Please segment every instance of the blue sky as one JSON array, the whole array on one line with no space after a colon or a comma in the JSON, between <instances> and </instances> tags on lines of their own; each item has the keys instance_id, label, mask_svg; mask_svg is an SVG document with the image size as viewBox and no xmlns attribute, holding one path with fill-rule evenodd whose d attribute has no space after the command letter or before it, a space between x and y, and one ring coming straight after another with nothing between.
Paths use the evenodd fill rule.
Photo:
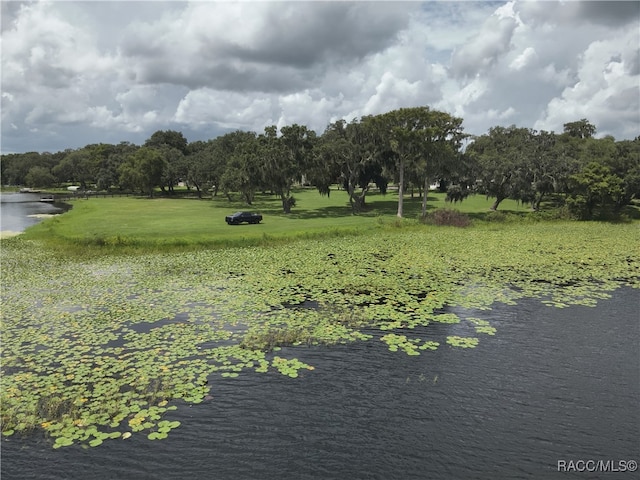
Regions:
<instances>
[{"instance_id":1,"label":"blue sky","mask_svg":"<svg viewBox=\"0 0 640 480\"><path fill-rule=\"evenodd\" d=\"M598 128L598 135L613 135L616 139L635 138L640 132L640 2L299 2L196 2L2 1L2 105L1 152L58 151L94 143L144 142L155 130L178 129L191 141L205 140L235 129L261 131L268 125L303 124L321 133L328 123L343 118L349 120L402 107L425 105L462 117L466 132L480 135L496 124L559 131L566 122L587 118Z\"/></svg>"}]
</instances>

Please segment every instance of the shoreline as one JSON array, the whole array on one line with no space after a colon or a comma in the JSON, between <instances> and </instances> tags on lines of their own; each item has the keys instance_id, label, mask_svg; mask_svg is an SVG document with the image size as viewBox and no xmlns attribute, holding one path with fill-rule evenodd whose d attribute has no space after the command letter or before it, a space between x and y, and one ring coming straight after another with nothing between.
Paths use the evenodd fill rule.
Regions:
<instances>
[{"instance_id":1,"label":"shoreline","mask_svg":"<svg viewBox=\"0 0 640 480\"><path fill-rule=\"evenodd\" d=\"M48 218L53 217L58 215L60 214L54 213L55 214L47 213L40 213L36 214L33 214L27 215L27 217L32 218Z\"/></svg>"},{"instance_id":2,"label":"shoreline","mask_svg":"<svg viewBox=\"0 0 640 480\"><path fill-rule=\"evenodd\" d=\"M20 235L25 232L19 231L6 230L4 231L0 231L0 240L13 237Z\"/></svg>"}]
</instances>

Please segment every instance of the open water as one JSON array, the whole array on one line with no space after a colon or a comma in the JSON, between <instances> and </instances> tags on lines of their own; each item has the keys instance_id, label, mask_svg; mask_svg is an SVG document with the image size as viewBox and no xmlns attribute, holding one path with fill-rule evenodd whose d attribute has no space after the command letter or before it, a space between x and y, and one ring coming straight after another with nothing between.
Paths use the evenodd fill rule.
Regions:
<instances>
[{"instance_id":1,"label":"open water","mask_svg":"<svg viewBox=\"0 0 640 480\"><path fill-rule=\"evenodd\" d=\"M40 202L41 195L34 193L0 193L0 232L22 232L28 227L42 221L41 215L59 214L65 211L64 205L57 203L52 203Z\"/></svg>"},{"instance_id":2,"label":"open water","mask_svg":"<svg viewBox=\"0 0 640 480\"><path fill-rule=\"evenodd\" d=\"M522 300L518 306L499 306L473 315L488 319L497 330L495 337L481 335L478 348L464 349L441 345L438 350L415 356L389 352L383 343L375 340L343 346L293 349L287 352L316 367L295 380L275 374L246 373L235 379L212 378L212 400L192 407L182 405L167 418L183 422L165 441L148 441L145 434L107 442L96 448L69 447L53 451L50 441L39 436L1 439L1 480L56 479L218 479L222 480L315 479L625 479L640 478L632 463L640 460L640 297L637 290L622 287L595 307L551 308L535 300ZM457 325L432 325L414 334L426 340L456 333Z\"/></svg>"}]
</instances>

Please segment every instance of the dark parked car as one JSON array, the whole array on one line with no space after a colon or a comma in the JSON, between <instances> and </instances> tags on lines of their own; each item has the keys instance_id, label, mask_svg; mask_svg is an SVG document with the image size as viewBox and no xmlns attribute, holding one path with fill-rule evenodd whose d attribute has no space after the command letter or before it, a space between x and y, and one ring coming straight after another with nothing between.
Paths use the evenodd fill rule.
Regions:
<instances>
[{"instance_id":1,"label":"dark parked car","mask_svg":"<svg viewBox=\"0 0 640 480\"><path fill-rule=\"evenodd\" d=\"M236 212L235 214L229 215L225 217L225 221L230 225L236 225L245 222L252 224L256 224L260 222L263 218L261 214L254 213L250 212Z\"/></svg>"}]
</instances>

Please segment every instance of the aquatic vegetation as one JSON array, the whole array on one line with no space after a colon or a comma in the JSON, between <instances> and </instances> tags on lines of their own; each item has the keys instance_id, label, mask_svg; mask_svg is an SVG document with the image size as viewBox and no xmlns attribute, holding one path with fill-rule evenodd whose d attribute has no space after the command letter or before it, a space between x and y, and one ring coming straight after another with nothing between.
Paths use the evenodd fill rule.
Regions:
<instances>
[{"instance_id":1,"label":"aquatic vegetation","mask_svg":"<svg viewBox=\"0 0 640 480\"><path fill-rule=\"evenodd\" d=\"M470 317L466 320L474 325L475 325L475 331L478 333L483 333L489 335L495 335L496 329L490 325L490 323L486 320L481 319L477 318Z\"/></svg>"},{"instance_id":2,"label":"aquatic vegetation","mask_svg":"<svg viewBox=\"0 0 640 480\"><path fill-rule=\"evenodd\" d=\"M313 367L302 362L297 359L288 359L277 356L275 356L271 363L272 367L278 370L282 375L286 375L290 377L294 378L298 377L298 371L302 369L313 370Z\"/></svg>"},{"instance_id":3,"label":"aquatic vegetation","mask_svg":"<svg viewBox=\"0 0 640 480\"><path fill-rule=\"evenodd\" d=\"M406 335L387 334L380 338L383 342L387 343L391 352L395 352L399 349L403 350L408 355L418 355L420 354L419 350L434 350L438 348L440 342L432 341L426 341L421 343L421 339L419 338L408 339Z\"/></svg>"},{"instance_id":4,"label":"aquatic vegetation","mask_svg":"<svg viewBox=\"0 0 640 480\"><path fill-rule=\"evenodd\" d=\"M447 344L455 347L468 348L473 348L477 346L479 341L477 338L466 337L454 336L447 336Z\"/></svg>"},{"instance_id":5,"label":"aquatic vegetation","mask_svg":"<svg viewBox=\"0 0 640 480\"><path fill-rule=\"evenodd\" d=\"M533 225L494 225L464 229L427 227L303 241L283 245L195 251L70 258L56 256L38 243L18 238L2 240L2 300L0 397L2 432L5 436L42 429L53 439L53 448L79 444L95 447L106 441L143 435L151 440L161 440L181 425L171 420L171 412L185 404L197 404L211 398L219 384L245 374L279 374L294 378L314 368L294 357L301 346L382 340L392 352L416 355L447 345L466 348L489 345L476 337L498 335L489 313L493 303L513 304L528 296L554 307L594 304L620 285L640 286L640 251L637 224L540 223Z\"/></svg>"}]
</instances>

